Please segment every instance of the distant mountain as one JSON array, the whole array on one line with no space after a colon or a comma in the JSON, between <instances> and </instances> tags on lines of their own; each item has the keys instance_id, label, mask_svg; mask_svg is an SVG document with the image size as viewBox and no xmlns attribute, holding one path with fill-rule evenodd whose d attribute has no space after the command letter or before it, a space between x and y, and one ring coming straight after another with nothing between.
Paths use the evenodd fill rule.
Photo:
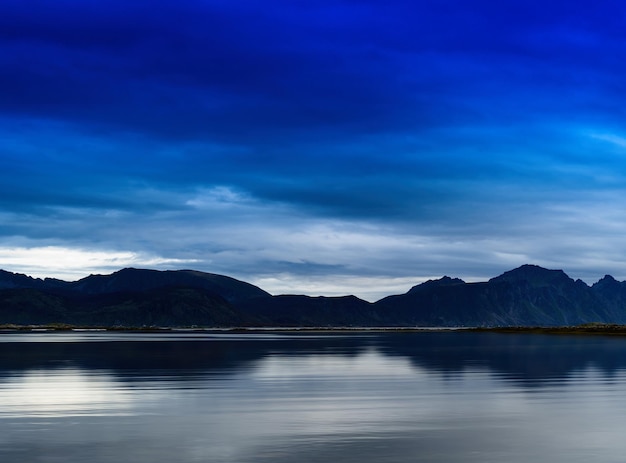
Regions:
<instances>
[{"instance_id":1,"label":"distant mountain","mask_svg":"<svg viewBox=\"0 0 626 463\"><path fill-rule=\"evenodd\" d=\"M6 289L23 288L43 289L47 287L47 285L45 281L41 279L37 279L26 275L9 272L4 270L0 270L0 290Z\"/></svg>"},{"instance_id":2,"label":"distant mountain","mask_svg":"<svg viewBox=\"0 0 626 463\"><path fill-rule=\"evenodd\" d=\"M130 268L126 268L109 275L91 275L76 282L67 284L65 289L88 294L101 294L128 291L143 292L165 287L187 287L207 290L219 295L231 303L255 297L271 296L270 294L255 286L227 276L190 270L162 271Z\"/></svg>"},{"instance_id":3,"label":"distant mountain","mask_svg":"<svg viewBox=\"0 0 626 463\"><path fill-rule=\"evenodd\" d=\"M384 310L391 319L401 324L439 326L484 326L517 325L549 326L572 325L598 321L619 323L626 322L626 298L621 299L621 310L611 310L593 290L580 280L574 281L560 270L548 270L534 265L525 265L486 282L468 283L446 277L416 286L404 295L390 296L376 303L377 307ZM615 305L619 307L620 301L615 297Z\"/></svg>"},{"instance_id":4,"label":"distant mountain","mask_svg":"<svg viewBox=\"0 0 626 463\"><path fill-rule=\"evenodd\" d=\"M120 292L97 295L83 295L53 292L30 289L14 289L0 291L0 324L50 324L59 323L76 325L113 326L228 326L243 326L256 323L254 318L244 315L220 296L205 290L194 288L165 287L146 292Z\"/></svg>"},{"instance_id":5,"label":"distant mountain","mask_svg":"<svg viewBox=\"0 0 626 463\"><path fill-rule=\"evenodd\" d=\"M242 326L260 323L256 318L243 313L233 305L251 298L270 298L270 294L255 286L226 276L189 270L171 271L162 271L127 268L109 275L92 275L75 282L68 282L52 279L37 279L0 270L0 323L29 324L62 323L88 325L155 326Z\"/></svg>"},{"instance_id":6,"label":"distant mountain","mask_svg":"<svg viewBox=\"0 0 626 463\"><path fill-rule=\"evenodd\" d=\"M591 286L592 293L599 299L606 309L608 313L607 318L614 320L622 320L624 317L624 311L626 308L626 282L618 282L611 275L607 275Z\"/></svg>"},{"instance_id":7,"label":"distant mountain","mask_svg":"<svg viewBox=\"0 0 626 463\"><path fill-rule=\"evenodd\" d=\"M590 287L580 280L574 281L561 270L550 270L534 265L524 265L485 282L467 283L460 279L446 276L417 285L404 294L389 296L372 304L354 296L334 297L312 297L300 295L272 295L253 285L226 276L189 270L163 271L127 268L109 275L92 275L75 282L52 279L39 279L0 270L0 323L27 324L65 323L78 325L161 326L365 326L550 326L571 325L593 322L626 324L626 282L619 282L608 275Z\"/></svg>"}]
</instances>

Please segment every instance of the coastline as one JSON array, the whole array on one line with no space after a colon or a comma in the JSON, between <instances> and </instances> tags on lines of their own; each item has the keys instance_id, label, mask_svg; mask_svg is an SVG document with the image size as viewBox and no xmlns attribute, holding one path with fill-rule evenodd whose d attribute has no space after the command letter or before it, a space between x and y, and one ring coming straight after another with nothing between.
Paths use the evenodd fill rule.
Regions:
<instances>
[{"instance_id":1,"label":"coastline","mask_svg":"<svg viewBox=\"0 0 626 463\"><path fill-rule=\"evenodd\" d=\"M0 325L0 333L5 332L102 332L112 331L157 333L162 332L217 332L240 333L277 332L293 333L302 332L406 332L488 332L508 334L549 334L572 335L609 335L626 336L626 325L594 323L580 325L568 326L508 326L486 327L403 327L347 327L343 326L331 327L282 327L278 326L268 327L259 326L251 327L210 327L144 326L140 327L124 326L84 326L60 324L34 325L24 325L10 324Z\"/></svg>"}]
</instances>

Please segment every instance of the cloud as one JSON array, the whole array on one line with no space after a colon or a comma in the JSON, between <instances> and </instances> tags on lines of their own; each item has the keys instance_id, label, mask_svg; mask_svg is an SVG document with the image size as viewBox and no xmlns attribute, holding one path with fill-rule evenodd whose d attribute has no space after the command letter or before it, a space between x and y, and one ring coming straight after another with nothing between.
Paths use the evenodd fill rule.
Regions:
<instances>
[{"instance_id":1,"label":"cloud","mask_svg":"<svg viewBox=\"0 0 626 463\"><path fill-rule=\"evenodd\" d=\"M170 259L141 253L123 252L112 250L102 250L98 251L91 249L70 248L58 246L46 246L44 247L14 247L10 248L0 247L0 261L2 265L18 273L24 273L37 278L51 277L73 281L81 278L91 273L95 274L115 271L125 267L163 268L164 266L192 264L194 260Z\"/></svg>"},{"instance_id":2,"label":"cloud","mask_svg":"<svg viewBox=\"0 0 626 463\"><path fill-rule=\"evenodd\" d=\"M392 293L404 292L417 283L446 274L461 277L468 281L483 281L513 267L530 262L553 268L562 268L572 276L592 283L608 272L624 279L619 256L626 250L626 242L619 231L626 225L612 206L620 198L605 195L590 199L586 204L556 205L486 221L438 225L434 223L378 224L363 220L316 218L288 205L255 200L226 186L179 198L184 207L164 211L116 212L57 210L55 221L27 215L4 217L3 222L18 224L2 239L6 246L0 260L7 269L42 276L66 276L75 279L90 273L106 273L127 266L166 268L191 268L234 276L254 283L273 293L295 292L316 295L338 295L353 293L372 301Z\"/></svg>"}]
</instances>

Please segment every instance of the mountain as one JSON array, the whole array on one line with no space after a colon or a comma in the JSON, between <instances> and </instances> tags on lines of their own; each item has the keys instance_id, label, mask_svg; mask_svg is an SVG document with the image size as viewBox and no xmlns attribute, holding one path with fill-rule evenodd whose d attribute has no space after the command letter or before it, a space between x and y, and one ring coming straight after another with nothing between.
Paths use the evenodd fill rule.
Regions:
<instances>
[{"instance_id":1,"label":"mountain","mask_svg":"<svg viewBox=\"0 0 626 463\"><path fill-rule=\"evenodd\" d=\"M6 289L23 288L44 288L48 286L45 281L41 279L31 277L26 275L9 272L4 270L0 270L0 290Z\"/></svg>"},{"instance_id":2,"label":"mountain","mask_svg":"<svg viewBox=\"0 0 626 463\"><path fill-rule=\"evenodd\" d=\"M70 283L65 287L69 290L89 294L100 294L130 291L135 292L139 291L143 292L165 287L190 287L204 289L219 295L230 302L242 301L248 298L270 296L270 294L255 286L227 276L190 270L162 271L130 268L126 268L109 275L91 275L76 282Z\"/></svg>"},{"instance_id":3,"label":"mountain","mask_svg":"<svg viewBox=\"0 0 626 463\"><path fill-rule=\"evenodd\" d=\"M450 326L484 326L517 325L548 326L573 325L597 321L619 323L626 322L626 298L613 300L616 308L621 306L621 310L611 310L593 290L580 280L575 281L560 270L549 270L535 265L524 265L485 282L467 284L461 280L445 277L440 280L430 281L417 286L404 295L390 296L377 302L377 306L385 311L391 319L405 325Z\"/></svg>"},{"instance_id":4,"label":"mountain","mask_svg":"<svg viewBox=\"0 0 626 463\"><path fill-rule=\"evenodd\" d=\"M14 289L0 291L0 324L62 324L104 326L228 326L244 326L250 324L258 324L254 318L244 315L220 296L205 290L194 288L166 287L147 292L121 292L93 295L66 294L30 289Z\"/></svg>"},{"instance_id":5,"label":"mountain","mask_svg":"<svg viewBox=\"0 0 626 463\"><path fill-rule=\"evenodd\" d=\"M171 271L162 271L127 268L109 275L92 275L75 282L68 282L52 279L37 279L0 270L0 324L34 324L61 323L85 325L158 326L243 326L260 323L256 318L243 313L233 305L249 298L263 299L271 295L256 286L226 276L189 270Z\"/></svg>"},{"instance_id":6,"label":"mountain","mask_svg":"<svg viewBox=\"0 0 626 463\"><path fill-rule=\"evenodd\" d=\"M524 265L484 282L467 283L460 279L446 276L417 285L404 294L388 296L372 304L354 296L334 297L312 297L300 295L272 295L254 285L226 276L190 270L162 271L129 268L107 275L92 275L75 282L52 279L39 279L0 270L0 324L40 324L61 323L104 326L208 326L219 327L242 326L365 326L562 326L594 322L626 324L626 282L619 282L608 275L590 287L580 280L574 281L561 270L551 270L533 265Z\"/></svg>"},{"instance_id":7,"label":"mountain","mask_svg":"<svg viewBox=\"0 0 626 463\"><path fill-rule=\"evenodd\" d=\"M607 275L591 286L591 289L593 293L602 303L610 314L609 317L614 320L621 320L625 308L626 300L626 282L618 282L611 275Z\"/></svg>"}]
</instances>

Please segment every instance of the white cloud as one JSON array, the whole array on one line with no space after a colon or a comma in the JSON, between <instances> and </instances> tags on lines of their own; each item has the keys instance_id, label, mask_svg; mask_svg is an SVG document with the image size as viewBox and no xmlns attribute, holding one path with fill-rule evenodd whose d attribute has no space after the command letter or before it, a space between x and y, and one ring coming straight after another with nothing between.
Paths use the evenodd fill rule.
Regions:
<instances>
[{"instance_id":1,"label":"white cloud","mask_svg":"<svg viewBox=\"0 0 626 463\"><path fill-rule=\"evenodd\" d=\"M495 204L475 204L476 218L455 223L419 222L373 222L315 217L281 202L262 202L233 187L220 186L169 196L168 207L131 211L56 208L52 216L16 212L0 214L11 231L0 241L0 268L33 276L78 279L92 273L108 273L130 266L162 269L187 268L228 275L257 285L274 294L294 293L331 296L351 294L373 301L388 295L406 292L413 285L445 275L470 281L483 281L522 264L529 263L562 269L571 276L592 283L607 273L624 280L623 260L626 255L626 216L622 215L623 191L582 192L570 201L551 198L518 207L504 208ZM155 189L149 196L157 202L168 194Z\"/></svg>"},{"instance_id":2,"label":"white cloud","mask_svg":"<svg viewBox=\"0 0 626 463\"><path fill-rule=\"evenodd\" d=\"M90 273L107 273L131 266L153 268L168 265L177 265L195 262L192 260L187 260L167 258L141 253L113 251L100 251L57 246L45 246L41 247L0 247L0 266L4 269L40 278L51 277L73 280L79 279Z\"/></svg>"},{"instance_id":3,"label":"white cloud","mask_svg":"<svg viewBox=\"0 0 626 463\"><path fill-rule=\"evenodd\" d=\"M374 302L388 295L405 293L413 286L429 279L441 278L441 275L429 277L399 277L344 275L333 275L301 276L284 273L258 278L250 278L250 282L273 294L306 294L312 296L344 296L348 294L354 294L363 299Z\"/></svg>"},{"instance_id":4,"label":"white cloud","mask_svg":"<svg viewBox=\"0 0 626 463\"><path fill-rule=\"evenodd\" d=\"M213 188L201 189L190 199L185 202L185 205L200 209L220 209L222 210L234 207L248 207L253 206L254 201L251 197L241 192L226 186L217 186Z\"/></svg>"}]
</instances>

